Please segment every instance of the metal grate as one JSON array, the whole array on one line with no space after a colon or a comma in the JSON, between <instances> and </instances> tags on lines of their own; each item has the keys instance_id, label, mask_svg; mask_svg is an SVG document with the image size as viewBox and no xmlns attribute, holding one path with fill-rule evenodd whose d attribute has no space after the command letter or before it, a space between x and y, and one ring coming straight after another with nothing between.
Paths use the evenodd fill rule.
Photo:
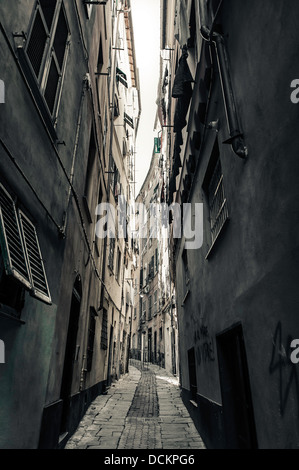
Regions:
<instances>
[{"instance_id":1,"label":"metal grate","mask_svg":"<svg viewBox=\"0 0 299 470\"><path fill-rule=\"evenodd\" d=\"M52 24L55 11L57 2L57 0L39 0L43 14L49 30L50 32Z\"/></svg>"},{"instance_id":2,"label":"metal grate","mask_svg":"<svg viewBox=\"0 0 299 470\"><path fill-rule=\"evenodd\" d=\"M53 45L54 49L60 69L62 68L65 52L68 35L68 28L66 20L63 9L63 7L60 12L58 21L56 31L55 37Z\"/></svg>"},{"instance_id":3,"label":"metal grate","mask_svg":"<svg viewBox=\"0 0 299 470\"><path fill-rule=\"evenodd\" d=\"M218 158L215 168L210 180L208 188L208 193L210 216L211 228L212 242L214 242L222 228L228 216L227 202L225 197L223 183L223 176L222 172L220 159Z\"/></svg>"},{"instance_id":4,"label":"metal grate","mask_svg":"<svg viewBox=\"0 0 299 470\"><path fill-rule=\"evenodd\" d=\"M8 193L0 185L0 210L1 232L1 245L6 274L12 275L20 280L30 287L29 274L23 247L21 234L14 202Z\"/></svg>"},{"instance_id":5,"label":"metal grate","mask_svg":"<svg viewBox=\"0 0 299 470\"><path fill-rule=\"evenodd\" d=\"M32 66L37 78L38 78L40 71L41 66L46 44L47 38L47 32L40 13L38 9L37 11L30 37L27 50L27 54Z\"/></svg>"},{"instance_id":6,"label":"metal grate","mask_svg":"<svg viewBox=\"0 0 299 470\"><path fill-rule=\"evenodd\" d=\"M33 292L34 295L42 300L49 302L51 301L43 262L40 250L35 226L32 223L20 210L19 213L20 221L23 231L25 247L27 252L28 261L31 273Z\"/></svg>"}]
</instances>

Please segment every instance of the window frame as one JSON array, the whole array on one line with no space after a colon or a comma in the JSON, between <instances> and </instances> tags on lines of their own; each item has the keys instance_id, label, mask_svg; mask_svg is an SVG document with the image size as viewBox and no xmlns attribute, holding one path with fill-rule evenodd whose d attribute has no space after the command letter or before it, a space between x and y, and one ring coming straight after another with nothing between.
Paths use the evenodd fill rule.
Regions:
<instances>
[{"instance_id":1,"label":"window frame","mask_svg":"<svg viewBox=\"0 0 299 470\"><path fill-rule=\"evenodd\" d=\"M55 126L57 120L59 104L61 97L63 83L65 76L66 64L70 46L70 38L71 36L70 27L64 3L64 0L56 0L57 2L54 12L50 31L48 26L39 0L36 1L32 17L28 30L26 42L24 48L26 59L32 75L37 83L39 91L42 97L48 112ZM36 19L38 14L40 15L47 37L38 75L38 77L34 70L30 59L28 55L28 49L32 35ZM61 11L63 11L63 13L68 33L66 38L64 54L61 66L59 64L56 53L54 49L54 42L56 37L57 27ZM55 65L58 75L58 80L56 90L54 103L52 111L50 110L49 105L45 97L50 71L53 57Z\"/></svg>"}]
</instances>

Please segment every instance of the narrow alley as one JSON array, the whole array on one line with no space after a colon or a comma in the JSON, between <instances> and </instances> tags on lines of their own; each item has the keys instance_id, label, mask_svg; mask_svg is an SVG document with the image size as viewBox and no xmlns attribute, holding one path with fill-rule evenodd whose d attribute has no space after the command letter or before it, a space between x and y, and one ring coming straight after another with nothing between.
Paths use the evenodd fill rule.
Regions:
<instances>
[{"instance_id":1,"label":"narrow alley","mask_svg":"<svg viewBox=\"0 0 299 470\"><path fill-rule=\"evenodd\" d=\"M167 455L193 454L193 464L201 468L210 450L299 449L299 155L299 65L299 0L37 0L0 1L0 450L49 450L106 449L96 454L141 454L160 455L159 466Z\"/></svg>"},{"instance_id":2,"label":"narrow alley","mask_svg":"<svg viewBox=\"0 0 299 470\"><path fill-rule=\"evenodd\" d=\"M193 423L186 408L181 400L178 380L163 369L152 364L143 365L140 361L131 361L128 374L124 375L120 380L111 386L106 395L99 395L91 404L76 431L66 444L65 449L205 449L205 446Z\"/></svg>"}]
</instances>

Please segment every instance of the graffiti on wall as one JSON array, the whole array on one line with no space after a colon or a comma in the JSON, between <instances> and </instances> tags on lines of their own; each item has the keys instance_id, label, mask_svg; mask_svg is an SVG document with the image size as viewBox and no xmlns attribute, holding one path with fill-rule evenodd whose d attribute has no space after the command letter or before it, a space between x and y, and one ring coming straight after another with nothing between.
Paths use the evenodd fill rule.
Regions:
<instances>
[{"instance_id":1,"label":"graffiti on wall","mask_svg":"<svg viewBox=\"0 0 299 470\"><path fill-rule=\"evenodd\" d=\"M291 391L295 392L297 399L297 403L299 404L299 393L298 366L290 360L290 358L292 351L291 345L292 341L292 337L288 334L285 344L282 339L282 326L280 320L277 325L273 336L272 353L269 369L270 374L276 374L279 385L279 402L280 412L282 416L284 415ZM298 407L298 416L299 414L299 406Z\"/></svg>"},{"instance_id":2,"label":"graffiti on wall","mask_svg":"<svg viewBox=\"0 0 299 470\"><path fill-rule=\"evenodd\" d=\"M212 362L215 361L215 349L213 337L210 334L207 326L203 324L198 328L194 332L194 340L197 363L199 365L202 363Z\"/></svg>"}]
</instances>

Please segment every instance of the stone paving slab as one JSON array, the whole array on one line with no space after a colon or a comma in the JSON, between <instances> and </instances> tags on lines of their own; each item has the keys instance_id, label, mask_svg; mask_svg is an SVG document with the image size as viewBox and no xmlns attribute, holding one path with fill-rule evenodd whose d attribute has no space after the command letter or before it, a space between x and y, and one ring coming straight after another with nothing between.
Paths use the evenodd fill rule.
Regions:
<instances>
[{"instance_id":1,"label":"stone paving slab","mask_svg":"<svg viewBox=\"0 0 299 470\"><path fill-rule=\"evenodd\" d=\"M92 402L74 434L66 444L65 449L205 449L205 446L181 398L178 379L160 367L148 364L146 368L137 368L130 365L129 372L109 388L107 395L100 395Z\"/></svg>"}]
</instances>

